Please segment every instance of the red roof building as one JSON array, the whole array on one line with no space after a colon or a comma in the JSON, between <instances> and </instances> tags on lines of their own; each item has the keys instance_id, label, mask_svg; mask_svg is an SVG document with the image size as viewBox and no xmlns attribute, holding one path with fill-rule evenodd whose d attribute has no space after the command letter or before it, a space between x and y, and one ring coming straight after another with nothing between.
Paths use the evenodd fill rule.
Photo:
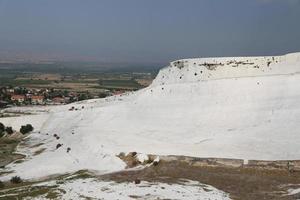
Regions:
<instances>
[{"instance_id":1,"label":"red roof building","mask_svg":"<svg viewBox=\"0 0 300 200\"><path fill-rule=\"evenodd\" d=\"M64 104L65 103L65 99L61 97L56 97L52 99L52 102L56 104Z\"/></svg>"},{"instance_id":2,"label":"red roof building","mask_svg":"<svg viewBox=\"0 0 300 200\"><path fill-rule=\"evenodd\" d=\"M25 101L25 95L12 95L11 98L12 101L19 101L17 102L21 103Z\"/></svg>"},{"instance_id":3,"label":"red roof building","mask_svg":"<svg viewBox=\"0 0 300 200\"><path fill-rule=\"evenodd\" d=\"M31 103L36 104L43 104L44 100L44 96L37 96L33 95L32 97L31 95Z\"/></svg>"}]
</instances>

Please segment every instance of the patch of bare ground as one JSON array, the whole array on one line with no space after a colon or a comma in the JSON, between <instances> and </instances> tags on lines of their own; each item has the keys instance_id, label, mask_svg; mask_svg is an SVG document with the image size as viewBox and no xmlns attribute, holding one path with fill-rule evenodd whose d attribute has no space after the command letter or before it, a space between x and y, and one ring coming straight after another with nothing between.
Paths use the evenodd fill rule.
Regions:
<instances>
[{"instance_id":1,"label":"patch of bare ground","mask_svg":"<svg viewBox=\"0 0 300 200\"><path fill-rule=\"evenodd\" d=\"M286 192L288 188L283 188L282 185L291 185L300 184L300 172L290 172L285 169L268 169L260 167L254 167L238 166L240 167L221 165L216 165L213 163L209 163L209 165L196 165L191 162L187 162L181 157L177 160L172 159L170 160L160 160L158 164L138 170L127 170L116 173L106 175L99 177L108 180L112 180L118 182L134 182L137 180L156 182L176 183L181 179L186 179L195 180L205 184L211 185L230 194L230 198L238 200L261 200L259 199L286 200L297 199L296 196L288 196ZM126 162L130 164L133 162L129 160L129 156L125 156ZM135 160L133 166L135 166Z\"/></svg>"}]
</instances>

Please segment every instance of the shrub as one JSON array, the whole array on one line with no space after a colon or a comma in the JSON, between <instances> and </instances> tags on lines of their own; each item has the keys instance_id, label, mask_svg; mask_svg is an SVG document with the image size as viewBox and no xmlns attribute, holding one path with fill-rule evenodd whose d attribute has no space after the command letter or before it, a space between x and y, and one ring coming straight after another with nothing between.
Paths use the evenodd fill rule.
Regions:
<instances>
[{"instance_id":1,"label":"shrub","mask_svg":"<svg viewBox=\"0 0 300 200\"><path fill-rule=\"evenodd\" d=\"M100 93L99 96L99 98L104 98L108 96L106 93Z\"/></svg>"},{"instance_id":2,"label":"shrub","mask_svg":"<svg viewBox=\"0 0 300 200\"><path fill-rule=\"evenodd\" d=\"M3 132L5 130L5 126L0 122L0 132Z\"/></svg>"},{"instance_id":3,"label":"shrub","mask_svg":"<svg viewBox=\"0 0 300 200\"><path fill-rule=\"evenodd\" d=\"M149 164L151 164L154 160L155 159L151 156L148 156L148 159L146 163Z\"/></svg>"},{"instance_id":4,"label":"shrub","mask_svg":"<svg viewBox=\"0 0 300 200\"><path fill-rule=\"evenodd\" d=\"M132 152L130 153L132 157L135 157L137 154L137 152Z\"/></svg>"},{"instance_id":5,"label":"shrub","mask_svg":"<svg viewBox=\"0 0 300 200\"><path fill-rule=\"evenodd\" d=\"M124 158L126 156L124 152L120 152L118 156L120 158Z\"/></svg>"},{"instance_id":6,"label":"shrub","mask_svg":"<svg viewBox=\"0 0 300 200\"><path fill-rule=\"evenodd\" d=\"M19 176L15 176L11 178L10 181L11 183L16 184L22 183L22 180Z\"/></svg>"},{"instance_id":7,"label":"shrub","mask_svg":"<svg viewBox=\"0 0 300 200\"><path fill-rule=\"evenodd\" d=\"M57 144L56 147L57 150L59 148L63 145L61 144Z\"/></svg>"},{"instance_id":8,"label":"shrub","mask_svg":"<svg viewBox=\"0 0 300 200\"><path fill-rule=\"evenodd\" d=\"M0 182L0 188L4 188L5 186L3 182L1 180Z\"/></svg>"},{"instance_id":9,"label":"shrub","mask_svg":"<svg viewBox=\"0 0 300 200\"><path fill-rule=\"evenodd\" d=\"M6 126L5 131L7 134L12 134L14 132L12 128L13 127L7 127Z\"/></svg>"},{"instance_id":10,"label":"shrub","mask_svg":"<svg viewBox=\"0 0 300 200\"><path fill-rule=\"evenodd\" d=\"M23 134L29 133L29 132L33 131L33 126L30 124L26 124L28 125L23 126L20 128L20 132Z\"/></svg>"},{"instance_id":11,"label":"shrub","mask_svg":"<svg viewBox=\"0 0 300 200\"><path fill-rule=\"evenodd\" d=\"M154 161L153 164L153 166L156 166L160 163L158 161Z\"/></svg>"}]
</instances>

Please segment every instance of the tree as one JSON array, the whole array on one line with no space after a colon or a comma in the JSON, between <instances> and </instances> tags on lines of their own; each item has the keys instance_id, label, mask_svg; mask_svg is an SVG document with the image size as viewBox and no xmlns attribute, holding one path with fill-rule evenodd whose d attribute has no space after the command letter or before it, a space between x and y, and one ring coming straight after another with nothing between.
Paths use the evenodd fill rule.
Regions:
<instances>
[{"instance_id":1,"label":"tree","mask_svg":"<svg viewBox=\"0 0 300 200\"><path fill-rule=\"evenodd\" d=\"M5 126L0 122L0 132L3 132L5 130Z\"/></svg>"},{"instance_id":2,"label":"tree","mask_svg":"<svg viewBox=\"0 0 300 200\"><path fill-rule=\"evenodd\" d=\"M106 98L108 95L105 93L99 93L99 98Z\"/></svg>"},{"instance_id":3,"label":"tree","mask_svg":"<svg viewBox=\"0 0 300 200\"><path fill-rule=\"evenodd\" d=\"M0 182L0 188L4 188L5 186L5 185L1 180Z\"/></svg>"},{"instance_id":4,"label":"tree","mask_svg":"<svg viewBox=\"0 0 300 200\"><path fill-rule=\"evenodd\" d=\"M11 178L10 181L11 183L16 184L22 183L22 180L19 176L15 176Z\"/></svg>"},{"instance_id":5,"label":"tree","mask_svg":"<svg viewBox=\"0 0 300 200\"><path fill-rule=\"evenodd\" d=\"M12 128L13 127L7 127L6 126L5 131L7 134L12 134L14 132Z\"/></svg>"},{"instance_id":6,"label":"tree","mask_svg":"<svg viewBox=\"0 0 300 200\"><path fill-rule=\"evenodd\" d=\"M22 134L25 134L30 132L33 131L34 128L33 127L31 124L26 124L28 125L21 126L20 131Z\"/></svg>"},{"instance_id":7,"label":"tree","mask_svg":"<svg viewBox=\"0 0 300 200\"><path fill-rule=\"evenodd\" d=\"M88 99L88 95L84 93L83 93L79 95L78 100L80 101Z\"/></svg>"}]
</instances>

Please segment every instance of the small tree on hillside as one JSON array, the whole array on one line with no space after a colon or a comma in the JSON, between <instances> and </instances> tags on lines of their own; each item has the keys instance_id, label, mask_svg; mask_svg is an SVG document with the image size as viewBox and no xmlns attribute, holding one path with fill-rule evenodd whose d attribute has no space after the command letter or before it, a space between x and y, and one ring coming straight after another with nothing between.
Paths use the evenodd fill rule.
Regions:
<instances>
[{"instance_id":1,"label":"small tree on hillside","mask_svg":"<svg viewBox=\"0 0 300 200\"><path fill-rule=\"evenodd\" d=\"M0 132L3 132L5 130L5 126L0 122Z\"/></svg>"},{"instance_id":2,"label":"small tree on hillside","mask_svg":"<svg viewBox=\"0 0 300 200\"><path fill-rule=\"evenodd\" d=\"M5 186L3 182L1 180L0 182L0 188L4 188Z\"/></svg>"},{"instance_id":3,"label":"small tree on hillside","mask_svg":"<svg viewBox=\"0 0 300 200\"><path fill-rule=\"evenodd\" d=\"M11 178L10 181L11 183L16 184L22 183L22 180L19 176L15 176Z\"/></svg>"},{"instance_id":4,"label":"small tree on hillside","mask_svg":"<svg viewBox=\"0 0 300 200\"><path fill-rule=\"evenodd\" d=\"M4 133L5 127L1 122L0 124L0 138L4 136Z\"/></svg>"},{"instance_id":5,"label":"small tree on hillside","mask_svg":"<svg viewBox=\"0 0 300 200\"><path fill-rule=\"evenodd\" d=\"M28 125L21 126L20 131L22 134L25 134L30 132L33 131L34 128L33 127L31 124L26 124Z\"/></svg>"},{"instance_id":6,"label":"small tree on hillside","mask_svg":"<svg viewBox=\"0 0 300 200\"><path fill-rule=\"evenodd\" d=\"M6 127L5 130L6 133L10 135L11 134L14 132L12 128L13 127Z\"/></svg>"}]
</instances>

